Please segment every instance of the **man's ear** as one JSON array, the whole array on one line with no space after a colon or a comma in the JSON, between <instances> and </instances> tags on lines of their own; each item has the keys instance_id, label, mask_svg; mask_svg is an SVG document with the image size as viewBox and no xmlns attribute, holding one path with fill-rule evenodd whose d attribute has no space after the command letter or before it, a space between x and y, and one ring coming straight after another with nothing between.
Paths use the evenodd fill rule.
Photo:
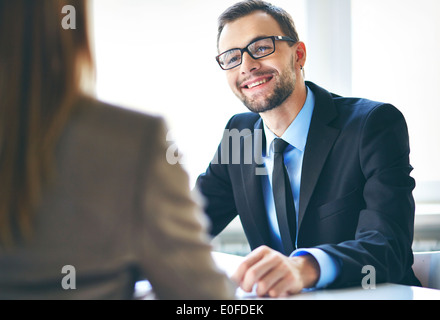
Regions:
<instances>
[{"instance_id":1,"label":"man's ear","mask_svg":"<svg viewBox=\"0 0 440 320\"><path fill-rule=\"evenodd\" d=\"M297 43L295 47L296 47L296 53L295 51L296 57L296 61L300 66L304 67L304 66L306 62L306 58L307 54L306 47L304 43L300 41L300 42Z\"/></svg>"}]
</instances>

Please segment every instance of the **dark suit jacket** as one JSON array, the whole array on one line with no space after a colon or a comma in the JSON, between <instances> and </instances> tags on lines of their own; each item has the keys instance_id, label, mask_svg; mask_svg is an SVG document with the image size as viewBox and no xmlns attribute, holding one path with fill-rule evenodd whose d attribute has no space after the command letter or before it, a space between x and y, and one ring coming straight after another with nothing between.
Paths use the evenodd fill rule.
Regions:
<instances>
[{"instance_id":1,"label":"dark suit jacket","mask_svg":"<svg viewBox=\"0 0 440 320\"><path fill-rule=\"evenodd\" d=\"M402 114L392 105L362 99L342 97L332 94L312 83L307 82L316 99L303 161L298 218L298 248L318 247L340 261L341 273L332 286L337 287L361 284L363 276L362 268L367 265L375 266L377 282L388 282L415 285L420 285L411 268L413 263L412 247L415 208L412 192L416 183L410 176L412 168L409 162L409 141L406 123ZM218 235L238 213L246 235L252 249L264 245L271 246L260 176L255 171L262 166L261 155L265 142L262 120L258 114L246 113L234 116L227 125L224 137L216 155L205 173L198 178L197 185L207 200L206 211L212 222L212 235ZM249 146L254 146L250 162Z\"/></svg>"}]
</instances>

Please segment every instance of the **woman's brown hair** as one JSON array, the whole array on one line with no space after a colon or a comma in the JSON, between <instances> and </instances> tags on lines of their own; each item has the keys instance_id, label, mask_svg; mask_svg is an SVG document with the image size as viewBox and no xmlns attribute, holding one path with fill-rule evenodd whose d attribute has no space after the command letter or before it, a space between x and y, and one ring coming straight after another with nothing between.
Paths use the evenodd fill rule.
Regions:
<instances>
[{"instance_id":1,"label":"woman's brown hair","mask_svg":"<svg viewBox=\"0 0 440 320\"><path fill-rule=\"evenodd\" d=\"M0 246L6 247L20 240L29 238L32 233L32 221L33 213L41 197L43 189L51 174L55 147L58 139L72 111L75 101L82 91L81 83L85 75L93 76L93 61L89 43L86 0L46 0L42 1L30 0L0 0ZM65 29L61 23L66 14L62 12L66 5L74 6L76 29Z\"/></svg>"}]
</instances>

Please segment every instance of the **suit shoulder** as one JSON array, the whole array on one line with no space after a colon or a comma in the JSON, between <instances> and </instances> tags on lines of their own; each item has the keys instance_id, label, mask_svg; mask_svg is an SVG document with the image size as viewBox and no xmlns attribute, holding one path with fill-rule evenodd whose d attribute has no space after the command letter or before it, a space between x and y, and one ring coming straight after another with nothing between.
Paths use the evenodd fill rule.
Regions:
<instances>
[{"instance_id":1,"label":"suit shoulder","mask_svg":"<svg viewBox=\"0 0 440 320\"><path fill-rule=\"evenodd\" d=\"M77 103L77 118L81 119L84 125L91 124L98 130L108 131L107 130L123 132L135 132L140 130L144 131L148 128L157 128L163 124L164 120L160 117L151 115L112 104L91 98L80 98Z\"/></svg>"},{"instance_id":2,"label":"suit shoulder","mask_svg":"<svg viewBox=\"0 0 440 320\"><path fill-rule=\"evenodd\" d=\"M74 113L70 118L65 130L64 139L69 142L69 146L73 144L87 146L98 153L105 149L113 149L112 153L134 153L148 145L152 149L166 141L166 123L162 118L135 111L92 99L80 99L77 103Z\"/></svg>"},{"instance_id":3,"label":"suit shoulder","mask_svg":"<svg viewBox=\"0 0 440 320\"><path fill-rule=\"evenodd\" d=\"M149 122L154 123L164 121L161 117L156 116L146 113L127 108L117 105L102 101L97 100L92 98L84 98L78 101L79 106L81 110L87 112L91 115L98 115L105 118L105 119L110 121L115 118L118 122L123 121L128 121L144 123Z\"/></svg>"},{"instance_id":4,"label":"suit shoulder","mask_svg":"<svg viewBox=\"0 0 440 320\"><path fill-rule=\"evenodd\" d=\"M229 121L226 127L226 128L231 129L239 129L237 130L246 129L253 129L255 125L256 122L261 119L259 115L255 113L248 112L246 113L242 113L234 115Z\"/></svg>"},{"instance_id":5,"label":"suit shoulder","mask_svg":"<svg viewBox=\"0 0 440 320\"><path fill-rule=\"evenodd\" d=\"M341 114L348 114L352 117L361 117L368 118L372 115L379 114L387 114L391 116L403 117L402 113L392 104L361 98L341 97L337 96L333 99L336 107Z\"/></svg>"}]
</instances>

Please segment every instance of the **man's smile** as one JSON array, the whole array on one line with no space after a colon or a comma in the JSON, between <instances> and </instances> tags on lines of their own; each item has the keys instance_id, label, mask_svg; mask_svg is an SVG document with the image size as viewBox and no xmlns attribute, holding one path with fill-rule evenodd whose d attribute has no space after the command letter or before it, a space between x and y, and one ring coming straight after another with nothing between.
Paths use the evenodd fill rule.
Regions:
<instances>
[{"instance_id":1,"label":"man's smile","mask_svg":"<svg viewBox=\"0 0 440 320\"><path fill-rule=\"evenodd\" d=\"M243 82L240 87L242 89L252 89L256 87L258 87L265 84L269 82L273 79L273 76L272 75L269 75L265 76L256 78L246 81Z\"/></svg>"}]
</instances>

